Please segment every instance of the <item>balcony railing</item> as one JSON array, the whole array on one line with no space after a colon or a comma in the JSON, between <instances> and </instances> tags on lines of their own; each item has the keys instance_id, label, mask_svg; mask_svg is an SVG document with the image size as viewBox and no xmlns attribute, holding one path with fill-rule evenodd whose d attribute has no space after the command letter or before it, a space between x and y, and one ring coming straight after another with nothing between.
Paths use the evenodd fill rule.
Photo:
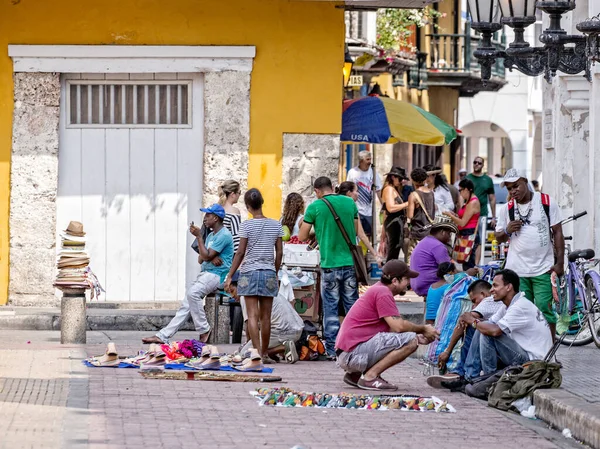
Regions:
<instances>
[{"instance_id":1,"label":"balcony railing","mask_svg":"<svg viewBox=\"0 0 600 449\"><path fill-rule=\"evenodd\" d=\"M480 38L478 35L472 35L469 23L465 24L465 34L428 34L430 41L429 53L430 57L428 67L429 71L448 72L480 72L480 67L473 53L477 48ZM504 79L505 77L505 68L502 60L498 58L492 70L492 75ZM506 39L503 33L493 40L494 46L498 49L504 49L506 46Z\"/></svg>"}]
</instances>

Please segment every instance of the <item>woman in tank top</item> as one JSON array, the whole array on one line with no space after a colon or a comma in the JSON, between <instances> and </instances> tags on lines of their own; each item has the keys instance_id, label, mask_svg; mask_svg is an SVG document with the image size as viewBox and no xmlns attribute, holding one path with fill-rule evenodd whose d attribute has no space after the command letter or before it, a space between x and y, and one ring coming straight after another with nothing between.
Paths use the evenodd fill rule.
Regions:
<instances>
[{"instance_id":1,"label":"woman in tank top","mask_svg":"<svg viewBox=\"0 0 600 449\"><path fill-rule=\"evenodd\" d=\"M387 246L387 261L399 258L399 254L404 244L404 226L406 218L406 210L408 206L408 202L404 202L401 195L402 181L406 176L405 170L400 167L392 167L386 178L382 194L383 209L386 213L384 224Z\"/></svg>"},{"instance_id":2,"label":"woman in tank top","mask_svg":"<svg viewBox=\"0 0 600 449\"><path fill-rule=\"evenodd\" d=\"M413 250L420 241L429 234L430 225L432 224L435 217L435 203L433 191L424 185L429 175L423 168L416 168L411 173L411 178L415 190L409 197L407 212L407 217L410 224L410 239L408 253L409 262Z\"/></svg>"},{"instance_id":3,"label":"woman in tank top","mask_svg":"<svg viewBox=\"0 0 600 449\"><path fill-rule=\"evenodd\" d=\"M457 226L459 230L459 235L464 236L475 235L480 215L480 203L477 197L474 193L474 183L470 180L466 178L459 182L459 193L463 200L464 204L457 214L448 211L444 212ZM463 264L463 271L475 266L475 254L480 242L477 236L468 261Z\"/></svg>"},{"instance_id":4,"label":"woman in tank top","mask_svg":"<svg viewBox=\"0 0 600 449\"><path fill-rule=\"evenodd\" d=\"M219 188L219 204L221 204L225 210L226 214L223 223L225 227L229 230L233 238L234 244L234 253L237 252L240 240L239 233L241 222L241 213L238 207L234 205L238 203L241 193L240 184L234 180L227 180Z\"/></svg>"}]
</instances>

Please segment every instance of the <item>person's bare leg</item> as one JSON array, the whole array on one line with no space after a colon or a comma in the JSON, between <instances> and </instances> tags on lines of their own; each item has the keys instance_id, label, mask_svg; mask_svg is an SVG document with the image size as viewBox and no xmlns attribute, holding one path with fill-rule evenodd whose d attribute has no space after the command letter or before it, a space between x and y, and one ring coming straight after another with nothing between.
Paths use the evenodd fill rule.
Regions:
<instances>
[{"instance_id":1,"label":"person's bare leg","mask_svg":"<svg viewBox=\"0 0 600 449\"><path fill-rule=\"evenodd\" d=\"M248 317L247 328L248 333L248 337L252 342L253 347L260 351L261 346L260 341L260 337L258 324L259 318L259 312L258 297L251 296L249 297L245 297L246 307Z\"/></svg>"},{"instance_id":2,"label":"person's bare leg","mask_svg":"<svg viewBox=\"0 0 600 449\"><path fill-rule=\"evenodd\" d=\"M549 323L550 330L551 332L553 344L554 343L556 342L556 323Z\"/></svg>"},{"instance_id":3,"label":"person's bare leg","mask_svg":"<svg viewBox=\"0 0 600 449\"><path fill-rule=\"evenodd\" d=\"M364 373L364 378L367 380L373 380L381 375L385 371L391 367L400 363L416 351L418 346L417 339L415 338L406 345L399 349L390 352L384 357Z\"/></svg>"},{"instance_id":4,"label":"person's bare leg","mask_svg":"<svg viewBox=\"0 0 600 449\"><path fill-rule=\"evenodd\" d=\"M260 349L261 356L267 355L271 331L271 317L273 298L271 297L260 297L259 303L260 313L260 324L261 322L260 331L262 343L261 346L255 346Z\"/></svg>"},{"instance_id":5,"label":"person's bare leg","mask_svg":"<svg viewBox=\"0 0 600 449\"><path fill-rule=\"evenodd\" d=\"M268 349L267 354L270 358L273 358L278 355L281 354L285 353L285 346L283 345L278 345L278 346L271 348Z\"/></svg>"}]
</instances>

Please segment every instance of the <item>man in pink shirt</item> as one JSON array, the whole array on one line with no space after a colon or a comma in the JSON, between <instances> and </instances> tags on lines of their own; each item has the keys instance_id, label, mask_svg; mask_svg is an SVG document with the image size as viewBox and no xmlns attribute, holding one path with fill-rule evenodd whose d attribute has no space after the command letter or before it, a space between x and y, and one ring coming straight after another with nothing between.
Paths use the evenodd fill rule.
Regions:
<instances>
[{"instance_id":1,"label":"man in pink shirt","mask_svg":"<svg viewBox=\"0 0 600 449\"><path fill-rule=\"evenodd\" d=\"M407 264L398 260L391 260L384 266L381 281L369 288L367 292L355 302L343 322L336 341L337 364L346 371L343 381L348 384L367 390L397 390L396 386L384 380L381 376L383 372L404 360L417 349L418 344L426 345L439 337L439 333L432 325L417 325L401 318L394 299L395 294L405 295L411 278L416 278L418 273L410 270Z\"/></svg>"}]
</instances>

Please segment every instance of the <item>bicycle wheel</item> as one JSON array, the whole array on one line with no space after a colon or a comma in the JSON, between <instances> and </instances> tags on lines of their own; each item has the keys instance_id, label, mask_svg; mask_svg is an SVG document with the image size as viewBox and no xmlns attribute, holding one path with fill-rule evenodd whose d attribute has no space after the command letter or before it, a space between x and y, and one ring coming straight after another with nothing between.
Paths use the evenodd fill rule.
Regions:
<instances>
[{"instance_id":1,"label":"bicycle wheel","mask_svg":"<svg viewBox=\"0 0 600 449\"><path fill-rule=\"evenodd\" d=\"M555 312L557 316L556 331L556 337L560 338L564 333L564 337L561 341L562 344L569 346L582 346L591 343L593 339L589 326L589 322L586 317L584 307L580 297L580 293L573 283L562 288L558 287L559 302L555 306ZM575 304L572 311L570 309L570 302L569 298L575 296Z\"/></svg>"},{"instance_id":2,"label":"bicycle wheel","mask_svg":"<svg viewBox=\"0 0 600 449\"><path fill-rule=\"evenodd\" d=\"M586 281L586 286L588 297L588 304L589 308L588 313L588 321L592 337L596 346L600 348L600 297L599 284L595 281L594 277L589 276ZM597 282L600 279L596 279Z\"/></svg>"}]
</instances>

